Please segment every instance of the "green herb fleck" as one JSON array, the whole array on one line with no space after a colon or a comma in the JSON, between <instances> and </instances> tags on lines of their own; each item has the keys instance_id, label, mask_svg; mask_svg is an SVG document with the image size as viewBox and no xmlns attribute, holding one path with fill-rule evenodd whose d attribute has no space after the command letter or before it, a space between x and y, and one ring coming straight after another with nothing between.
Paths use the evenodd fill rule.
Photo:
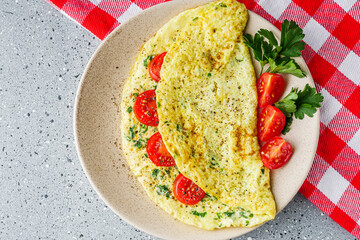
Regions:
<instances>
[{"instance_id":1,"label":"green herb fleck","mask_svg":"<svg viewBox=\"0 0 360 240\"><path fill-rule=\"evenodd\" d=\"M152 173L152 177L156 178L158 175L158 173L161 171L158 169L154 169Z\"/></svg>"},{"instance_id":2,"label":"green herb fleck","mask_svg":"<svg viewBox=\"0 0 360 240\"><path fill-rule=\"evenodd\" d=\"M210 167L220 166L219 165L219 164L217 160L216 161L215 157L211 157L210 163Z\"/></svg>"},{"instance_id":3,"label":"green herb fleck","mask_svg":"<svg viewBox=\"0 0 360 240\"><path fill-rule=\"evenodd\" d=\"M145 141L143 139L139 139L136 141L135 142L134 146L138 148L139 149L141 149L144 145Z\"/></svg>"},{"instance_id":4,"label":"green herb fleck","mask_svg":"<svg viewBox=\"0 0 360 240\"><path fill-rule=\"evenodd\" d=\"M134 93L132 94L134 98L133 99L134 103L139 94L138 93Z\"/></svg>"},{"instance_id":5,"label":"green herb fleck","mask_svg":"<svg viewBox=\"0 0 360 240\"><path fill-rule=\"evenodd\" d=\"M242 217L247 219L248 218L245 214L244 212L240 212L240 214Z\"/></svg>"},{"instance_id":6,"label":"green herb fleck","mask_svg":"<svg viewBox=\"0 0 360 240\"><path fill-rule=\"evenodd\" d=\"M140 124L140 133L146 133L148 130L148 126L143 124Z\"/></svg>"},{"instance_id":7,"label":"green herb fleck","mask_svg":"<svg viewBox=\"0 0 360 240\"><path fill-rule=\"evenodd\" d=\"M145 89L141 84L140 86L143 91L145 91Z\"/></svg>"},{"instance_id":8,"label":"green herb fleck","mask_svg":"<svg viewBox=\"0 0 360 240\"><path fill-rule=\"evenodd\" d=\"M186 109L186 105L182 100L181 102L181 106L185 109Z\"/></svg>"},{"instance_id":9,"label":"green herb fleck","mask_svg":"<svg viewBox=\"0 0 360 240\"><path fill-rule=\"evenodd\" d=\"M167 197L165 198L169 198L170 194L169 189L167 185L158 185L156 191L158 195L163 195Z\"/></svg>"},{"instance_id":10,"label":"green herb fleck","mask_svg":"<svg viewBox=\"0 0 360 240\"><path fill-rule=\"evenodd\" d=\"M136 126L137 125L133 125L133 126L129 128L129 131L130 139L134 139L136 135L134 131L134 129Z\"/></svg>"},{"instance_id":11,"label":"green herb fleck","mask_svg":"<svg viewBox=\"0 0 360 240\"><path fill-rule=\"evenodd\" d=\"M208 195L209 198L213 201L217 201L218 199L214 196Z\"/></svg>"},{"instance_id":12,"label":"green herb fleck","mask_svg":"<svg viewBox=\"0 0 360 240\"><path fill-rule=\"evenodd\" d=\"M263 167L261 170L262 174L266 173L265 172L265 169Z\"/></svg>"},{"instance_id":13,"label":"green herb fleck","mask_svg":"<svg viewBox=\"0 0 360 240\"><path fill-rule=\"evenodd\" d=\"M157 89L157 85L155 85L153 86L155 90Z\"/></svg>"},{"instance_id":14,"label":"green herb fleck","mask_svg":"<svg viewBox=\"0 0 360 240\"><path fill-rule=\"evenodd\" d=\"M249 216L249 218L252 218L254 216L253 213L250 213Z\"/></svg>"},{"instance_id":15,"label":"green herb fleck","mask_svg":"<svg viewBox=\"0 0 360 240\"><path fill-rule=\"evenodd\" d=\"M221 224L220 222L219 227L222 227L222 223Z\"/></svg>"},{"instance_id":16,"label":"green herb fleck","mask_svg":"<svg viewBox=\"0 0 360 240\"><path fill-rule=\"evenodd\" d=\"M150 55L146 57L143 61L143 65L146 67L148 67L149 62L154 58L154 55Z\"/></svg>"},{"instance_id":17,"label":"green herb fleck","mask_svg":"<svg viewBox=\"0 0 360 240\"><path fill-rule=\"evenodd\" d=\"M236 61L240 63L241 61L242 63L243 59L239 59L235 58Z\"/></svg>"},{"instance_id":18,"label":"green herb fleck","mask_svg":"<svg viewBox=\"0 0 360 240\"><path fill-rule=\"evenodd\" d=\"M180 124L177 124L176 127L177 131L181 132L182 130L182 128Z\"/></svg>"},{"instance_id":19,"label":"green herb fleck","mask_svg":"<svg viewBox=\"0 0 360 240\"><path fill-rule=\"evenodd\" d=\"M192 155L191 153L192 157L195 157L196 152L195 149L192 149Z\"/></svg>"},{"instance_id":20,"label":"green herb fleck","mask_svg":"<svg viewBox=\"0 0 360 240\"><path fill-rule=\"evenodd\" d=\"M131 113L132 111L132 107L130 105L127 110L128 113Z\"/></svg>"},{"instance_id":21,"label":"green herb fleck","mask_svg":"<svg viewBox=\"0 0 360 240\"><path fill-rule=\"evenodd\" d=\"M148 154L146 153L143 155L147 158L148 158Z\"/></svg>"},{"instance_id":22,"label":"green herb fleck","mask_svg":"<svg viewBox=\"0 0 360 240\"><path fill-rule=\"evenodd\" d=\"M193 215L202 217L202 218L206 216L207 212L204 212L200 213L195 210L191 211L191 215L192 213Z\"/></svg>"},{"instance_id":23,"label":"green herb fleck","mask_svg":"<svg viewBox=\"0 0 360 240\"><path fill-rule=\"evenodd\" d=\"M223 3L220 3L219 6L222 7L227 7L227 5Z\"/></svg>"},{"instance_id":24,"label":"green herb fleck","mask_svg":"<svg viewBox=\"0 0 360 240\"><path fill-rule=\"evenodd\" d=\"M157 102L157 108L160 108L161 105L160 102Z\"/></svg>"},{"instance_id":25,"label":"green herb fleck","mask_svg":"<svg viewBox=\"0 0 360 240\"><path fill-rule=\"evenodd\" d=\"M217 214L217 219L221 219L222 218L222 214L219 212L215 213Z\"/></svg>"},{"instance_id":26,"label":"green herb fleck","mask_svg":"<svg viewBox=\"0 0 360 240\"><path fill-rule=\"evenodd\" d=\"M224 214L228 217L232 217L235 213L234 211L227 211L222 213Z\"/></svg>"},{"instance_id":27,"label":"green herb fleck","mask_svg":"<svg viewBox=\"0 0 360 240\"><path fill-rule=\"evenodd\" d=\"M191 20L195 21L199 19L199 18L200 17L196 17Z\"/></svg>"},{"instance_id":28,"label":"green herb fleck","mask_svg":"<svg viewBox=\"0 0 360 240\"><path fill-rule=\"evenodd\" d=\"M249 224L249 221L246 221L246 226L250 225Z\"/></svg>"},{"instance_id":29,"label":"green herb fleck","mask_svg":"<svg viewBox=\"0 0 360 240\"><path fill-rule=\"evenodd\" d=\"M208 73L207 76L210 77L212 76L212 73Z\"/></svg>"},{"instance_id":30,"label":"green herb fleck","mask_svg":"<svg viewBox=\"0 0 360 240\"><path fill-rule=\"evenodd\" d=\"M166 174L170 177L171 177L171 173L170 170L166 169L165 170Z\"/></svg>"}]
</instances>

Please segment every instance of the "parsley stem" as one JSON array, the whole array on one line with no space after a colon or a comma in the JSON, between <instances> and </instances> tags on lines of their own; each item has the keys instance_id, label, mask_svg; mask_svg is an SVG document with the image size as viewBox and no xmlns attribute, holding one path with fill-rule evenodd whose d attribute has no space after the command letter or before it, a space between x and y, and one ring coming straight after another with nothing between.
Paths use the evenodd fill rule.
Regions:
<instances>
[{"instance_id":1,"label":"parsley stem","mask_svg":"<svg viewBox=\"0 0 360 240\"><path fill-rule=\"evenodd\" d=\"M263 66L261 66L261 70L260 75L261 76L263 72Z\"/></svg>"}]
</instances>

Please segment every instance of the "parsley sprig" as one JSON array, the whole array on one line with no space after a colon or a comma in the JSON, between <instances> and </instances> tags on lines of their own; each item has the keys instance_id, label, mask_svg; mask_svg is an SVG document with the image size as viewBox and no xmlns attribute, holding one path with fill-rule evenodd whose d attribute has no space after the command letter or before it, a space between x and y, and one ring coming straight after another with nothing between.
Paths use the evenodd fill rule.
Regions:
<instances>
[{"instance_id":1,"label":"parsley sprig","mask_svg":"<svg viewBox=\"0 0 360 240\"><path fill-rule=\"evenodd\" d=\"M316 89L310 87L307 83L304 89L299 91L298 88L293 88L289 94L283 99L275 103L274 106L281 110L284 114L286 118L286 123L282 133L285 134L290 131L290 126L293 120L293 115L297 119L303 119L305 115L312 117L317 110L317 108L320 108L324 98L320 93L316 93Z\"/></svg>"},{"instance_id":2,"label":"parsley sprig","mask_svg":"<svg viewBox=\"0 0 360 240\"><path fill-rule=\"evenodd\" d=\"M265 65L270 64L266 72L277 73L288 73L301 78L307 75L306 74L295 61L292 57L297 57L301 55L301 51L305 48L305 44L302 40L304 37L303 30L293 21L284 20L284 21L281 25L281 35L280 46L272 31L261 29L254 35L254 39L250 34L245 34L244 37L246 41L245 44L253 50L254 56L255 59L261 63L261 75Z\"/></svg>"}]
</instances>

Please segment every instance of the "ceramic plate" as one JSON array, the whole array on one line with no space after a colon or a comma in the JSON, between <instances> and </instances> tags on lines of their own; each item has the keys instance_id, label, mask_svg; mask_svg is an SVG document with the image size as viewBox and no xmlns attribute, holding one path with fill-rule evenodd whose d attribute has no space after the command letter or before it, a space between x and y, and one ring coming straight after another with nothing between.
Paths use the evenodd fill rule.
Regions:
<instances>
[{"instance_id":1,"label":"ceramic plate","mask_svg":"<svg viewBox=\"0 0 360 240\"><path fill-rule=\"evenodd\" d=\"M122 24L102 43L91 59L83 75L77 94L75 110L75 136L77 148L82 165L89 180L96 191L109 207L123 219L137 228L152 235L166 239L208 239L206 240L235 238L256 228L229 228L212 231L203 230L180 222L155 205L148 197L129 169L121 148L120 117L120 102L122 89L142 45L163 25L173 17L185 10L210 2L209 0L184 0L169 2L155 6L146 10ZM303 120L294 120L291 130L285 137L294 147L294 152L289 163L280 169L271 171L271 184L278 211L282 210L291 200L297 192L305 179L312 164L317 145L320 119L318 111L312 119L307 117ZM284 95L288 93L292 87L304 87L306 83L315 86L310 73L303 59L298 57L297 62L307 74L306 78L300 79L289 75L285 75L286 87ZM280 34L278 29L260 16L250 12L249 20L245 32L254 35L261 27L273 31L279 38ZM254 61L256 71L259 73L259 63Z\"/></svg>"}]
</instances>

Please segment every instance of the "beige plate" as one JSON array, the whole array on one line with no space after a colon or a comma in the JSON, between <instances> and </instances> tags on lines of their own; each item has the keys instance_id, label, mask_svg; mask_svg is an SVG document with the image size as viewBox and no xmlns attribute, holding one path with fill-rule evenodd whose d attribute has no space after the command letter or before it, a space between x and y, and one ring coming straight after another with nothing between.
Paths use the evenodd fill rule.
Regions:
<instances>
[{"instance_id":1,"label":"beige plate","mask_svg":"<svg viewBox=\"0 0 360 240\"><path fill-rule=\"evenodd\" d=\"M141 47L162 25L182 11L209 2L209 0L185 0L169 2L152 7L122 24L103 42L93 56L84 73L78 90L75 109L75 135L77 148L84 171L95 190L111 209L127 222L148 233L164 239L208 239L226 239L236 237L249 232L255 228L230 228L212 231L203 230L180 222L155 205L148 197L129 169L121 148L120 121L120 109L119 105L123 86L129 75L130 70ZM297 192L305 179L312 164L317 145L319 132L319 110L313 118L306 117L303 121L294 120L291 130L285 137L294 147L294 152L290 161L283 168L271 171L271 184L278 211L282 210L291 200ZM261 28L270 30L280 36L279 30L260 16L250 12L249 22L245 31L253 35ZM285 94L289 92L292 87L304 87L306 83L314 86L310 73L303 59L300 58L296 60L309 77L300 79L289 75L284 76L287 83ZM254 61L255 67L259 74L259 64Z\"/></svg>"}]
</instances>

